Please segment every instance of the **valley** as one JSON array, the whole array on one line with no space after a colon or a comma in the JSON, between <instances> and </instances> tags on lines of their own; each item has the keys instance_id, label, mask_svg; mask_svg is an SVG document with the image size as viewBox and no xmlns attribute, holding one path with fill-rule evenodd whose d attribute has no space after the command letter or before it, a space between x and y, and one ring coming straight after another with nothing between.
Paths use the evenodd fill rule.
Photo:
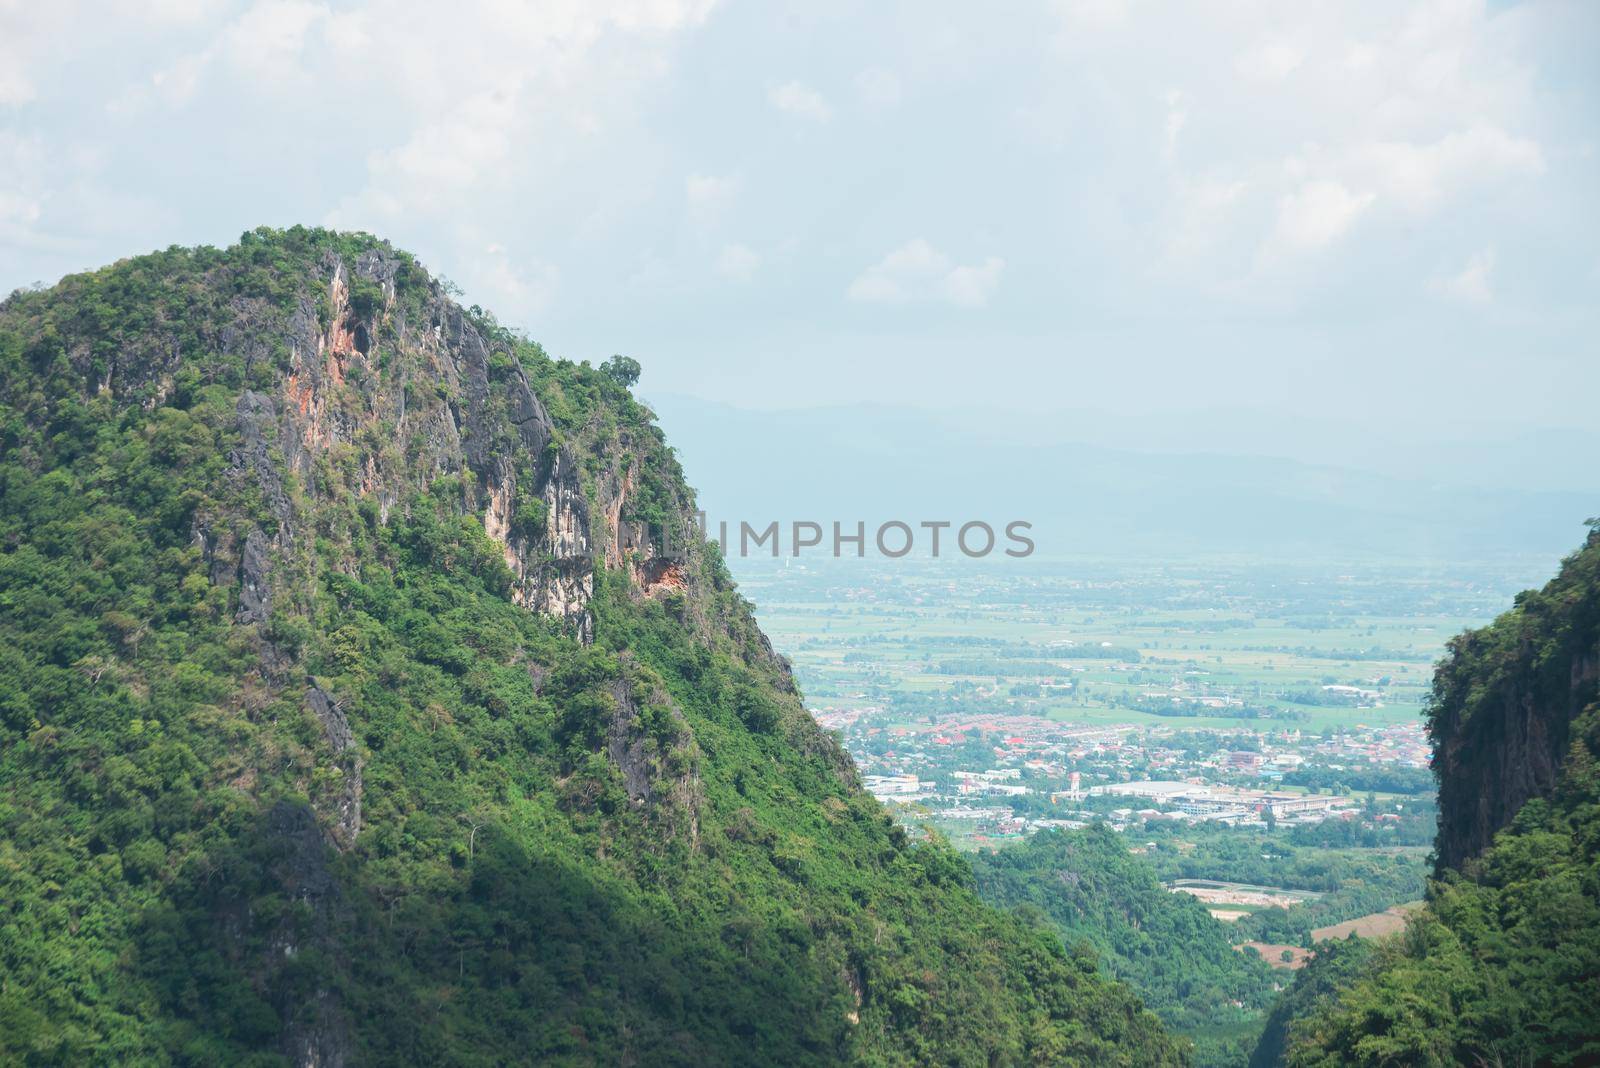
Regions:
<instances>
[{"instance_id":1,"label":"valley","mask_svg":"<svg viewBox=\"0 0 1600 1068\"><path fill-rule=\"evenodd\" d=\"M452 295L409 254L367 236L300 228L249 231L231 248L173 248L10 296L0 308L0 1063L1040 1064L1235 1066L1582 1062L1600 1054L1582 1007L1595 999L1600 529L1537 591L1547 561L1438 563L1167 559L733 561L693 534L699 502L652 412L633 396L637 361L567 362Z\"/></svg>"},{"instance_id":2,"label":"valley","mask_svg":"<svg viewBox=\"0 0 1600 1068\"><path fill-rule=\"evenodd\" d=\"M1456 568L1374 564L1358 567L1024 561L1006 568L941 561L739 560L732 563L777 648L791 659L813 715L842 738L872 791L913 822L930 824L968 845L992 844L1039 829L1102 819L1122 829L1156 821L1295 828L1335 818L1366 828L1377 844L1417 846L1433 785L1421 715L1434 664L1451 634L1487 622L1534 571L1514 563Z\"/></svg>"},{"instance_id":3,"label":"valley","mask_svg":"<svg viewBox=\"0 0 1600 1068\"><path fill-rule=\"evenodd\" d=\"M841 738L874 795L913 833L945 837L972 856L987 896L1001 904L1038 901L1070 941L1088 938L1108 972L1133 984L1164 1020L1192 1039L1201 1065L1243 1064L1273 998L1330 937L1395 935L1422 894L1437 814L1423 710L1435 663L1452 634L1487 623L1534 572L1515 563L1463 566L1170 563L1087 560L1022 561L1004 567L957 560L739 560L732 563L776 647L791 659L813 715ZM1174 923L1189 944L1228 947L1178 969L1149 966L1127 942L1131 898L1143 923ZM1076 854L1090 840L1101 861L1100 889L1060 897L1061 853Z\"/></svg>"}]
</instances>

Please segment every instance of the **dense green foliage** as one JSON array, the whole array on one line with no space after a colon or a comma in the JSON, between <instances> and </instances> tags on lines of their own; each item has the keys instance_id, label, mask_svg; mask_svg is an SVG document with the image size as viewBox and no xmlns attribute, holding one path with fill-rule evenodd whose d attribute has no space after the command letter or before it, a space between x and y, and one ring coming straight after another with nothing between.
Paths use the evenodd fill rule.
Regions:
<instances>
[{"instance_id":1,"label":"dense green foliage","mask_svg":"<svg viewBox=\"0 0 1600 1068\"><path fill-rule=\"evenodd\" d=\"M1308 1017L1321 1010L1361 973L1371 954L1373 943L1360 937L1323 943L1304 968L1296 972L1293 984L1275 1003L1249 1060L1249 1068L1278 1068L1282 1063L1289 1037L1289 1029L1294 1021Z\"/></svg>"},{"instance_id":2,"label":"dense green foliage","mask_svg":"<svg viewBox=\"0 0 1600 1068\"><path fill-rule=\"evenodd\" d=\"M981 895L995 904L1041 910L1069 944L1087 946L1098 954L1106 970L1139 990L1148 1005L1172 1027L1197 1039L1200 1062L1227 1063L1226 1051L1211 1049L1217 1038L1253 1037L1255 1016L1273 998L1274 974L1258 957L1233 949L1230 930L1212 917L1195 897L1169 892L1146 859L1130 854L1123 838L1103 826L1080 831L1048 831L998 851L978 853L973 862Z\"/></svg>"},{"instance_id":3,"label":"dense green foliage","mask_svg":"<svg viewBox=\"0 0 1600 1068\"><path fill-rule=\"evenodd\" d=\"M375 389L403 390L409 410L445 418L457 401L397 323L440 321L442 296L411 259L367 238L301 230L253 233L231 250L169 250L11 298L0 314L0 1062L280 1065L334 1049L354 1063L1176 1064L1182 1052L1132 994L1046 928L980 903L966 862L941 842L912 843L858 787L840 751L807 717L710 550L690 590L643 597L625 570L596 565L593 644L511 600L512 576L462 470L422 470L425 437L361 423L297 473L270 442L287 507L241 469L240 391L286 394L288 314L310 306L325 331L340 312L328 295L328 267L380 250L400 263L391 292L358 275L347 299L374 359L353 362L330 402L357 414ZM642 473L624 519L670 528L686 494L675 461L619 374L557 361L476 311L467 316L489 345L490 388L525 374L585 477L585 490L633 459ZM239 577L207 556L259 529L275 539L271 618L248 622ZM392 508L364 490L374 467L404 474ZM540 509L514 512L511 529L543 534ZM520 480L550 457L507 455Z\"/></svg>"},{"instance_id":4,"label":"dense green foliage","mask_svg":"<svg viewBox=\"0 0 1600 1068\"><path fill-rule=\"evenodd\" d=\"M1430 794L1435 788L1434 778L1427 769L1393 766L1353 767L1346 765L1330 765L1324 762L1311 762L1284 774L1283 781L1285 785L1304 786L1315 792L1325 791L1335 793L1373 791L1404 794Z\"/></svg>"},{"instance_id":5,"label":"dense green foliage","mask_svg":"<svg viewBox=\"0 0 1600 1068\"><path fill-rule=\"evenodd\" d=\"M1495 833L1510 823L1526 800L1549 795L1555 789L1572 735L1572 722L1590 703L1600 700L1600 521L1591 520L1587 544L1564 560L1559 571L1542 589L1520 592L1513 607L1487 627L1467 631L1453 639L1435 674L1428 710L1429 731L1434 741L1433 767L1439 782L1439 831L1435 847L1439 869L1457 868L1488 847Z\"/></svg>"}]
</instances>

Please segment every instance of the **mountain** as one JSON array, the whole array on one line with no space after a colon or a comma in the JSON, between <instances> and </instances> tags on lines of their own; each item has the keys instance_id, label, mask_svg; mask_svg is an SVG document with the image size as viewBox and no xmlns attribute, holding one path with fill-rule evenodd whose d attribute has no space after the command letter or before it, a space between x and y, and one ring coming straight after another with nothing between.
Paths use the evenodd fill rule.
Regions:
<instances>
[{"instance_id":1,"label":"mountain","mask_svg":"<svg viewBox=\"0 0 1600 1068\"><path fill-rule=\"evenodd\" d=\"M1239 1047L1253 1040L1259 1012L1271 1002L1275 972L1257 956L1233 949L1230 930L1215 920L1196 897L1170 892L1143 858L1131 855L1123 837L1101 825L1078 831L1045 831L1000 850L980 852L973 862L980 894L997 905L1038 909L1070 944L1084 944L1094 951L1109 974L1130 983L1167 1025L1196 1040L1199 1063L1237 1063Z\"/></svg>"},{"instance_id":2,"label":"mountain","mask_svg":"<svg viewBox=\"0 0 1600 1068\"><path fill-rule=\"evenodd\" d=\"M1289 1029L1294 1022L1328 1009L1344 988L1358 979L1369 960L1374 944L1369 940L1355 937L1322 943L1305 966L1297 972L1292 986L1278 999L1266 1021L1248 1062L1249 1068L1273 1068L1282 1064L1289 1038Z\"/></svg>"},{"instance_id":3,"label":"mountain","mask_svg":"<svg viewBox=\"0 0 1600 1068\"><path fill-rule=\"evenodd\" d=\"M1436 674L1430 712L1440 809L1436 875L1425 909L1401 936L1375 947L1368 960L1306 969L1267 1029L1252 1065L1594 1064L1600 1061L1600 1025L1593 1012L1600 999L1600 530L1596 530L1543 589L1524 593L1494 624L1456 637Z\"/></svg>"},{"instance_id":4,"label":"mountain","mask_svg":"<svg viewBox=\"0 0 1600 1068\"><path fill-rule=\"evenodd\" d=\"M1101 423L992 422L961 413L936 413L886 406L757 411L666 395L654 405L680 453L696 472L710 518L763 526L770 521L866 522L982 519L1000 528L1013 519L1030 520L1041 555L1092 554L1186 559L1198 554L1281 561L1366 559L1446 562L1549 559L1570 544L1572 529L1591 513L1593 497L1575 478L1560 477L1561 489L1474 482L1471 465L1457 458L1457 479L1431 477L1442 465L1429 465L1427 478L1410 469L1376 471L1334 463L1225 451L1220 429L1200 425L1180 439L1158 427L1130 423L1113 437ZM1133 448L1143 428L1149 444Z\"/></svg>"},{"instance_id":5,"label":"mountain","mask_svg":"<svg viewBox=\"0 0 1600 1068\"><path fill-rule=\"evenodd\" d=\"M631 360L594 368L556 360L477 309L464 309L408 255L367 236L297 228L249 232L232 248L167 249L8 298L0 307L0 1055L6 1063L277 1064L1181 1064L1186 1052L1132 994L1046 928L980 903L968 864L940 841L911 841L860 787L849 759L806 713L785 662L770 649L714 549L688 529L696 502L652 415L630 396Z\"/></svg>"},{"instance_id":6,"label":"mountain","mask_svg":"<svg viewBox=\"0 0 1600 1068\"><path fill-rule=\"evenodd\" d=\"M1542 589L1519 594L1515 607L1488 627L1455 637L1435 679L1429 726L1435 744L1434 769L1439 782L1440 823L1436 847L1439 870L1458 869L1492 843L1495 834L1511 822L1530 799L1549 797L1556 789L1569 758L1584 756L1575 724L1600 693L1600 529L1594 529L1584 548L1565 561L1559 574Z\"/></svg>"}]
</instances>

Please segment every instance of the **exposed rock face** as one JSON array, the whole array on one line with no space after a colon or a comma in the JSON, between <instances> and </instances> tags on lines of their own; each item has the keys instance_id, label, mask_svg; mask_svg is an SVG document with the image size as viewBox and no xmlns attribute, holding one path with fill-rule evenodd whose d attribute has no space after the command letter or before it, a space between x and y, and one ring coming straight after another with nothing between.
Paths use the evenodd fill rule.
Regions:
<instances>
[{"instance_id":1,"label":"exposed rock face","mask_svg":"<svg viewBox=\"0 0 1600 1068\"><path fill-rule=\"evenodd\" d=\"M643 725L640 706L626 677L613 684L614 711L607 726L605 743L608 756L621 772L629 799L639 806L655 806L662 827L685 831L692 845L698 842L700 795L698 772L698 753L684 717L663 692L649 694L650 703L665 710L670 730L652 735Z\"/></svg>"},{"instance_id":2,"label":"exposed rock face","mask_svg":"<svg viewBox=\"0 0 1600 1068\"><path fill-rule=\"evenodd\" d=\"M318 990L312 996L310 1003L302 1009L301 1018L291 1024L285 1050L297 1068L345 1068L351 1043L349 1028L335 994L325 990Z\"/></svg>"},{"instance_id":3,"label":"exposed rock face","mask_svg":"<svg viewBox=\"0 0 1600 1068\"><path fill-rule=\"evenodd\" d=\"M236 407L238 428L244 444L230 455L230 474L237 480L254 480L269 513L286 533L291 514L291 506L284 488L283 476L271 453L271 447L277 436L277 412L270 397L252 390L245 390Z\"/></svg>"},{"instance_id":4,"label":"exposed rock face","mask_svg":"<svg viewBox=\"0 0 1600 1068\"><path fill-rule=\"evenodd\" d=\"M354 844L360 830L361 812L362 766L348 719L340 703L313 682L306 691L306 703L323 727L325 738L334 755L342 780L342 786L332 818L331 834L338 847L346 851Z\"/></svg>"},{"instance_id":5,"label":"exposed rock face","mask_svg":"<svg viewBox=\"0 0 1600 1068\"><path fill-rule=\"evenodd\" d=\"M1600 598L1593 593L1600 576L1600 534L1598 530L1544 590L1520 595L1517 608L1483 630L1469 632L1454 640L1435 680L1431 727L1435 748L1433 766L1440 785L1440 818L1436 854L1439 869L1460 868L1483 850L1529 799L1546 796L1553 790L1570 745L1572 720L1600 694Z\"/></svg>"},{"instance_id":6,"label":"exposed rock face","mask_svg":"<svg viewBox=\"0 0 1600 1068\"><path fill-rule=\"evenodd\" d=\"M651 514L675 533L634 522L629 516L650 480L639 459L650 442L600 437L617 430L579 425L560 432L509 343L486 332L433 281L388 249L376 246L349 258L323 253L311 291L276 306L259 297L233 297L214 338L218 350L243 357L255 378L234 405L238 441L228 455L226 478L243 511L195 515L192 534L214 584L236 588L235 620L255 628L268 688L292 692L300 665L270 634L276 612L305 612L315 583L317 539L330 536L316 518L330 501L369 501L381 522L414 495L449 493L466 514L476 514L511 572L513 602L558 621L582 642L593 641L597 567L623 578L635 597L671 597L685 623L704 634L731 625L702 603L695 576L704 572L691 501L656 477ZM347 851L361 832L361 751L341 702L312 682L303 695L343 781L317 805L332 845ZM637 801L678 799L694 824L691 775L664 790L664 751L644 744L634 699L623 693L606 745ZM179 348L158 335L129 338L95 388L149 406L169 396L183 370ZM786 666L753 627L747 648L786 675ZM355 574L361 562L351 553L343 565Z\"/></svg>"},{"instance_id":7,"label":"exposed rock face","mask_svg":"<svg viewBox=\"0 0 1600 1068\"><path fill-rule=\"evenodd\" d=\"M649 595L687 590L687 576L681 564L664 558L649 558L638 562L634 569L635 583Z\"/></svg>"},{"instance_id":8,"label":"exposed rock face","mask_svg":"<svg viewBox=\"0 0 1600 1068\"><path fill-rule=\"evenodd\" d=\"M317 989L302 997L291 982L278 986L277 971L288 966L298 954L313 946L325 952L333 947L335 928L348 910L338 881L329 867L326 847L316 819L306 808L281 801L268 815L264 832L278 856L277 875L287 897L304 907L302 923L285 918L273 939L272 951L266 958L270 984L277 990L286 1024L282 1037L283 1053L299 1068L343 1068L352 1045L349 1022L336 990Z\"/></svg>"},{"instance_id":9,"label":"exposed rock face","mask_svg":"<svg viewBox=\"0 0 1600 1068\"><path fill-rule=\"evenodd\" d=\"M240 604L237 617L240 622L260 624L268 622L271 614L271 590L270 579L271 565L267 540L259 530L252 530L247 537L239 568Z\"/></svg>"},{"instance_id":10,"label":"exposed rock face","mask_svg":"<svg viewBox=\"0 0 1600 1068\"><path fill-rule=\"evenodd\" d=\"M263 365L277 359L273 384L243 389L235 406L239 440L228 456L227 478L245 513L195 516L194 535L214 583L237 589L235 620L255 627L268 688L292 692L304 667L270 635L276 608L303 612L314 581L316 541L329 535L314 519L323 507L344 498L370 502L382 522L416 494L458 494L461 511L478 515L512 575L511 600L532 612L553 617L585 644L593 640L598 566L626 579L636 597L674 597L687 624L707 632L714 616L695 600L698 542L681 536L677 545L628 518L641 489L640 441L591 441L588 428L568 429L565 441L508 345L487 340L470 317L428 279L423 301L397 299L399 261L384 249L372 249L348 263L333 254L323 258L317 283L324 288L278 312L255 301L236 301L218 344ZM680 730L668 738L647 732L630 683L619 678L603 749L622 774L631 801L650 809L665 832L699 842L698 752L681 714L663 694L655 702ZM302 698L322 729L320 768L337 773L311 809L331 846L348 852L362 831L363 751L350 726L359 713L309 679ZM147 392L155 375L163 391L181 367L163 358L127 364L106 388ZM679 498L668 509L682 536L692 528L692 504ZM301 1063L336 1063L327 1052L308 1047L293 1054ZM774 665L784 666L758 631L749 646ZM347 565L354 575L361 562L350 553ZM854 771L839 753L842 775Z\"/></svg>"},{"instance_id":11,"label":"exposed rock face","mask_svg":"<svg viewBox=\"0 0 1600 1068\"><path fill-rule=\"evenodd\" d=\"M1510 823L1527 799L1548 795L1554 788L1570 741L1570 723L1594 695L1600 660L1600 647L1594 647L1568 658L1566 693L1553 694L1523 680L1506 683L1484 715L1473 717L1465 726L1450 718L1437 733L1434 766L1440 781L1440 826L1436 857L1441 868L1458 868L1489 845L1496 832Z\"/></svg>"},{"instance_id":12,"label":"exposed rock face","mask_svg":"<svg viewBox=\"0 0 1600 1068\"><path fill-rule=\"evenodd\" d=\"M557 454L539 495L545 510L545 528L542 546L536 539L521 539L509 548L516 561L513 571L520 577L514 598L531 609L558 617L574 625L583 640L591 639L593 626L587 607L594 591L594 556L588 504L572 456L564 449ZM546 559L537 558L542 549Z\"/></svg>"},{"instance_id":13,"label":"exposed rock face","mask_svg":"<svg viewBox=\"0 0 1600 1068\"><path fill-rule=\"evenodd\" d=\"M561 619L584 641L592 639L596 560L621 569L625 558L650 562L658 554L650 536L628 528L621 516L637 475L633 469L599 482L600 501L589 501L570 446L556 446L554 424L514 358L485 340L464 312L434 286L420 321L395 300L397 261L373 249L351 266L334 257L325 261L326 300L301 299L279 328L287 355L280 396L246 389L237 406L242 445L231 457L234 476L259 494L268 529L249 533L241 543L199 528L196 537L217 560L217 576L240 583L240 621L265 625L272 613L271 575L282 557L294 551L305 519L281 473L288 469L313 499L326 493L329 480L343 477L359 496L375 500L382 520L410 493L424 492L439 478L459 477L464 507L482 514L485 532L500 544L515 579L514 599L529 609ZM237 322L223 329L223 345L260 344L266 312L255 304L239 306ZM686 579L668 563L642 564L632 575L646 593L685 588ZM148 383L124 374L116 386L130 391ZM357 286L366 290L364 302L351 297Z\"/></svg>"},{"instance_id":14,"label":"exposed rock face","mask_svg":"<svg viewBox=\"0 0 1600 1068\"><path fill-rule=\"evenodd\" d=\"M236 405L240 445L229 454L228 476L241 498L254 501L254 521L241 526L238 516L196 516L195 535L215 583L238 588L236 620L258 627L264 669L275 687L291 687L295 660L265 637L278 598L297 596L300 575L309 574L317 505L346 493L371 502L383 522L413 494L435 492L440 479L456 479L462 510L478 514L513 576L512 599L530 611L555 617L583 643L593 641L597 562L629 577L642 597L689 590L683 552L669 558L657 549L651 535L624 522L625 511L638 482L637 459L620 471L609 468L586 490L572 444L557 444L556 426L512 354L491 344L434 282L420 318L396 298L398 262L383 250L368 250L350 265L335 257L324 259L325 295L300 300L274 332L270 314L257 303L242 302L220 340L227 351L250 350L251 360L271 359L267 337L281 335L284 350L277 390L246 389ZM284 927L265 966L272 975L309 942L322 943L343 906L325 856L328 845L349 852L362 830L362 750L342 701L309 679L304 703L319 724L337 784L310 808L280 805L271 811L266 834L281 848L279 872L287 895L309 907L310 928ZM667 732L647 730L631 682L619 677L614 686L615 711L605 730L604 751L621 773L628 795L667 834L698 846L701 802L697 747L682 715L664 694L652 694L652 706L667 709ZM283 1053L300 1068L343 1068L351 1049L350 1026L336 990L317 989L286 1003ZM168 382L179 367L175 360L159 359L142 365ZM105 388L138 389L141 378L127 372Z\"/></svg>"}]
</instances>

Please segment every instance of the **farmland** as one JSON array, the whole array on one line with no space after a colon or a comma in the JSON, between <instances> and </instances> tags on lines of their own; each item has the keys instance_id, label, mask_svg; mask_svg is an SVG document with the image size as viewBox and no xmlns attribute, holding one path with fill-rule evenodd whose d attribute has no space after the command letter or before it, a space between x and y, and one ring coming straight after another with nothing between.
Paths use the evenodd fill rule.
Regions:
<instances>
[{"instance_id":1,"label":"farmland","mask_svg":"<svg viewBox=\"0 0 1600 1068\"><path fill-rule=\"evenodd\" d=\"M1423 906L1421 901L1394 906L1383 911L1315 929L1311 932L1314 942L1347 938L1353 935L1369 939L1385 937L1402 931L1409 917Z\"/></svg>"},{"instance_id":2,"label":"farmland","mask_svg":"<svg viewBox=\"0 0 1600 1068\"><path fill-rule=\"evenodd\" d=\"M1068 722L1232 730L1287 725L1314 732L1358 723L1376 725L1416 722L1435 661L1449 635L1487 620L1519 585L1519 571L1507 567L1495 582L1413 567L1235 569L1222 564L1163 567L1092 562L1015 562L1009 567L910 559L895 561L736 560L741 581L778 648L793 659L811 707L824 712L876 707L893 724L961 710L1006 710Z\"/></svg>"}]
</instances>

